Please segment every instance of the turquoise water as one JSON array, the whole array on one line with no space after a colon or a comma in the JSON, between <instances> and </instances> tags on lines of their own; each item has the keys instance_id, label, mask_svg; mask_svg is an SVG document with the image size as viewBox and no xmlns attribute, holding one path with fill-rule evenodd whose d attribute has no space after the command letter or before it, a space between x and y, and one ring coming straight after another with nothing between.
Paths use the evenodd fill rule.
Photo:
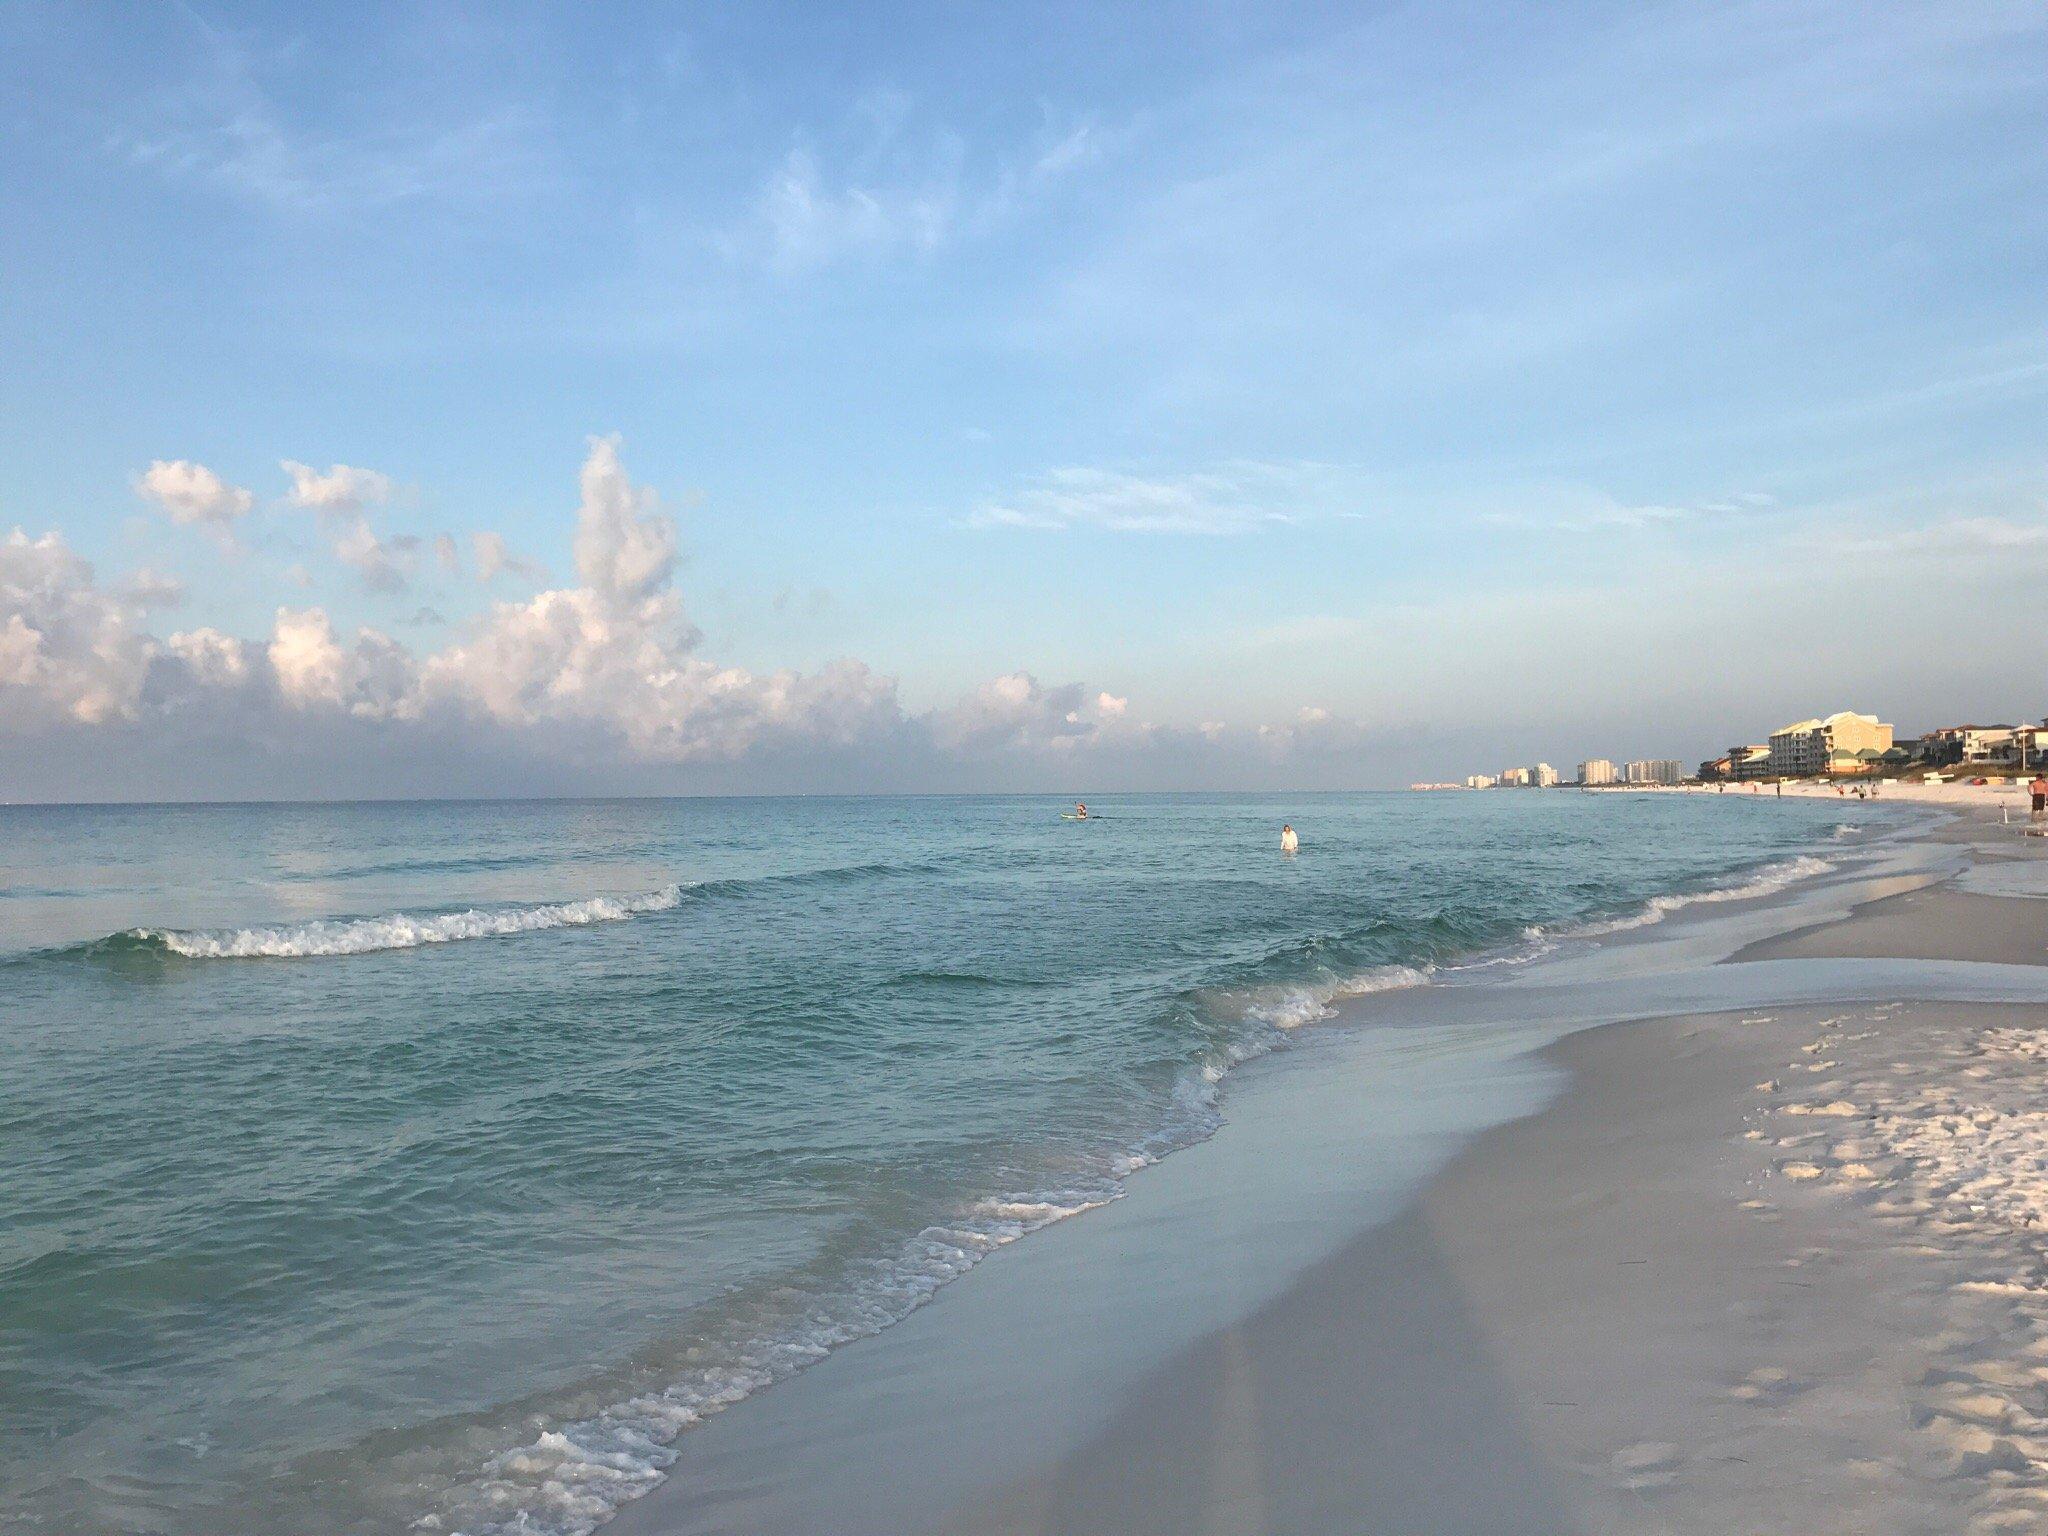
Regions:
<instances>
[{"instance_id":1,"label":"turquoise water","mask_svg":"<svg viewBox=\"0 0 2048 1536\"><path fill-rule=\"evenodd\" d=\"M1761 889L1814 870L1843 821L1875 825L1879 809L1707 796L1496 794L1090 798L1103 820L1065 823L1052 799L838 799L240 807L0 808L0 1154L0 1528L75 1533L584 1532L659 1477L667 1444L694 1421L896 1318L1001 1244L1116 1193L1134 1169L1214 1130L1223 1076L1350 992L1445 982L1661 916L1672 894ZM1302 830L1299 858L1276 852L1283 819Z\"/></svg>"}]
</instances>

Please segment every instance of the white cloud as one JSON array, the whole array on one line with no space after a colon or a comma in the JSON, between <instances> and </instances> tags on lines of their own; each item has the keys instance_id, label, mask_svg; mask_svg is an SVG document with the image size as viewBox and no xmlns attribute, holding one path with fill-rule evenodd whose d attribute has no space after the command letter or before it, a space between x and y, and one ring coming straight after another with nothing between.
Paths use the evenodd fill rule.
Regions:
<instances>
[{"instance_id":1,"label":"white cloud","mask_svg":"<svg viewBox=\"0 0 2048 1536\"><path fill-rule=\"evenodd\" d=\"M404 535L380 540L361 514L352 514L341 517L332 547L335 557L356 572L365 589L378 592L395 592L405 590L412 572L419 542L414 536Z\"/></svg>"},{"instance_id":2,"label":"white cloud","mask_svg":"<svg viewBox=\"0 0 2048 1536\"><path fill-rule=\"evenodd\" d=\"M580 474L582 499L573 546L577 570L587 587L613 601L646 600L668 586L675 562L675 528L672 520L659 514L657 499L651 489L633 486L625 474L618 457L619 438L615 436L591 439L590 452Z\"/></svg>"},{"instance_id":3,"label":"white cloud","mask_svg":"<svg viewBox=\"0 0 2048 1536\"><path fill-rule=\"evenodd\" d=\"M1301 521L1322 511L1328 493L1320 483L1329 477L1325 466L1236 462L1205 472L1165 476L1144 476L1101 467L1066 467L1051 471L1013 495L986 502L965 520L972 527L1052 530L1095 527L1121 532L1183 534L1230 534Z\"/></svg>"},{"instance_id":4,"label":"white cloud","mask_svg":"<svg viewBox=\"0 0 2048 1536\"><path fill-rule=\"evenodd\" d=\"M900 721L894 683L851 661L808 676L788 671L762 675L713 663L693 654L699 637L671 586L676 556L676 531L651 491L629 481L612 437L593 439L583 470L574 547L580 586L540 592L527 601L499 603L465 642L429 659L422 671L420 694L425 702L473 710L503 724L582 723L605 728L640 760L670 762L736 757L759 748L791 743L845 744L894 727Z\"/></svg>"},{"instance_id":5,"label":"white cloud","mask_svg":"<svg viewBox=\"0 0 2048 1536\"><path fill-rule=\"evenodd\" d=\"M247 681L251 674L251 647L245 641L209 627L173 634L166 643L167 650L185 665L193 679L202 686L213 688L236 687Z\"/></svg>"},{"instance_id":6,"label":"white cloud","mask_svg":"<svg viewBox=\"0 0 2048 1536\"><path fill-rule=\"evenodd\" d=\"M772 263L785 271L818 267L851 254L899 249L921 254L933 250L946 235L954 216L957 195L950 176L940 176L917 186L826 186L813 152L801 147L791 150L764 189L758 213L766 230Z\"/></svg>"},{"instance_id":7,"label":"white cloud","mask_svg":"<svg viewBox=\"0 0 2048 1536\"><path fill-rule=\"evenodd\" d=\"M378 471L336 463L323 472L296 460L279 461L292 483L285 500L289 506L315 512L331 537L334 557L355 572L366 591L391 593L404 590L410 581L421 540L412 535L379 538L369 523L364 508L389 502L395 487L390 477Z\"/></svg>"},{"instance_id":8,"label":"white cloud","mask_svg":"<svg viewBox=\"0 0 2048 1536\"><path fill-rule=\"evenodd\" d=\"M120 585L120 592L141 609L167 609L182 606L186 599L186 586L177 578L144 567L126 578Z\"/></svg>"},{"instance_id":9,"label":"white cloud","mask_svg":"<svg viewBox=\"0 0 2048 1536\"><path fill-rule=\"evenodd\" d=\"M998 160L976 164L963 137L943 125L919 125L910 98L885 90L858 101L828 147L806 141L791 148L763 183L749 225L723 239L730 255L763 255L770 266L785 273L803 272L859 256L928 256L952 242L979 237L1005 226L1057 184L1101 157L1106 139L1092 120L1061 121L1049 109L1036 132Z\"/></svg>"},{"instance_id":10,"label":"white cloud","mask_svg":"<svg viewBox=\"0 0 2048 1536\"><path fill-rule=\"evenodd\" d=\"M594 438L582 469L575 531L576 583L494 605L447 646L419 652L377 629L341 629L324 606L280 606L267 636L249 639L201 625L158 639L145 628L146 608L164 595L161 580L144 575L104 588L56 533L34 541L18 531L0 549L0 718L25 723L5 749L24 749L38 732L131 730L123 739L136 754L174 741L221 753L210 787L225 788L266 753L304 763L344 744L363 773L485 743L504 760L598 771L725 773L724 783L748 784L772 764L800 783L826 763L865 763L883 784L1024 781L1052 762L1077 771L1143 763L1170 777L1204 761L1254 766L1295 748L1328 754L1346 728L1318 710L1272 734L1220 726L1178 731L1138 721L1128 697L1075 683L1046 683L1022 669L990 680L950 706L915 715L902 709L894 680L850 659L809 671L756 672L707 659L675 585L678 532L651 492L627 477L616 438ZM350 536L360 511L329 512ZM90 735L67 737L93 755Z\"/></svg>"},{"instance_id":11,"label":"white cloud","mask_svg":"<svg viewBox=\"0 0 2048 1536\"><path fill-rule=\"evenodd\" d=\"M266 653L278 691L285 703L298 709L338 708L364 718L407 718L418 713L414 694L418 667L402 645L372 628L360 629L351 645L341 644L325 611L318 608L296 611L280 608Z\"/></svg>"},{"instance_id":12,"label":"white cloud","mask_svg":"<svg viewBox=\"0 0 2048 1536\"><path fill-rule=\"evenodd\" d=\"M530 184L544 161L533 115L518 108L463 115L446 109L454 97L428 90L401 92L412 111L394 111L391 94L364 81L340 113L300 111L309 100L304 70L313 54L296 44L267 48L255 34L209 25L187 11L184 15L203 51L197 68L178 80L169 59L160 61L173 82L140 104L147 121L112 135L109 148L177 183L211 188L292 216L367 213L429 198L447 204L497 198Z\"/></svg>"},{"instance_id":13,"label":"white cloud","mask_svg":"<svg viewBox=\"0 0 2048 1536\"><path fill-rule=\"evenodd\" d=\"M140 629L141 605L133 599L95 586L91 567L54 532L32 540L18 528L0 543L0 689L11 724L48 716L92 724L120 717L132 710L154 645Z\"/></svg>"},{"instance_id":14,"label":"white cloud","mask_svg":"<svg viewBox=\"0 0 2048 1536\"><path fill-rule=\"evenodd\" d=\"M156 461L134 482L138 494L160 506L176 525L203 528L224 543L233 543L235 523L251 511L256 501L251 491L229 484L208 467L188 460Z\"/></svg>"},{"instance_id":15,"label":"white cloud","mask_svg":"<svg viewBox=\"0 0 2048 1536\"><path fill-rule=\"evenodd\" d=\"M1116 736L1149 731L1128 721L1129 701L1104 691L1091 697L1080 683L1048 686L1027 671L1020 670L991 679L955 705L934 712L929 722L934 741L944 749L967 757L1050 750L1066 752Z\"/></svg>"},{"instance_id":16,"label":"white cloud","mask_svg":"<svg viewBox=\"0 0 2048 1536\"><path fill-rule=\"evenodd\" d=\"M524 580L537 581L546 579L547 571L537 563L513 553L502 535L494 531L482 531L471 534L477 581L486 585L502 573Z\"/></svg>"},{"instance_id":17,"label":"white cloud","mask_svg":"<svg viewBox=\"0 0 2048 1536\"><path fill-rule=\"evenodd\" d=\"M1478 520L1493 527L1517 530L1594 534L1668 527L1689 521L1707 513L1733 511L1727 504L1693 507L1656 503L1629 504L1597 491L1576 487L1525 490L1516 496L1514 507L1482 513Z\"/></svg>"},{"instance_id":18,"label":"white cloud","mask_svg":"<svg viewBox=\"0 0 2048 1536\"><path fill-rule=\"evenodd\" d=\"M324 473L298 461L282 460L280 464L293 482L286 499L291 506L327 513L360 511L363 507L388 502L394 486L389 477L376 471L335 463Z\"/></svg>"}]
</instances>

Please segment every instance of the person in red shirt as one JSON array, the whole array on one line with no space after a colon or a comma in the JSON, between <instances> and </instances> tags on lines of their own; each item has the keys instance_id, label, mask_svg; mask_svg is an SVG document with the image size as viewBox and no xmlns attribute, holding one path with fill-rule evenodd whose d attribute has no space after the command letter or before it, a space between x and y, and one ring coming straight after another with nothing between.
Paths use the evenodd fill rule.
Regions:
<instances>
[{"instance_id":1,"label":"person in red shirt","mask_svg":"<svg viewBox=\"0 0 2048 1536\"><path fill-rule=\"evenodd\" d=\"M2048 774L2038 773L2029 786L2031 798L2031 811L2036 816L2042 815L2044 810L2048 810Z\"/></svg>"}]
</instances>

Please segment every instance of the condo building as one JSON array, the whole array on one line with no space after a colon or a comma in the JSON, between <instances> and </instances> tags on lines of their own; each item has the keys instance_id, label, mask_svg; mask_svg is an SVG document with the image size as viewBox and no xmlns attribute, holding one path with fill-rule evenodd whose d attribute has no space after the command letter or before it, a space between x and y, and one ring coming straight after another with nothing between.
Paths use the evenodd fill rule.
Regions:
<instances>
[{"instance_id":1,"label":"condo building","mask_svg":"<svg viewBox=\"0 0 2048 1536\"><path fill-rule=\"evenodd\" d=\"M1844 711L1822 719L1811 719L1793 723L1770 734L1768 772L1779 777L1815 776L1832 772L1858 772L1890 750L1893 744L1893 726L1879 721L1876 716Z\"/></svg>"},{"instance_id":2,"label":"condo building","mask_svg":"<svg viewBox=\"0 0 2048 1536\"><path fill-rule=\"evenodd\" d=\"M1770 770L1771 747L1767 744L1750 744L1729 747L1727 755L1729 765L1728 776L1737 780L1763 778Z\"/></svg>"},{"instance_id":3,"label":"condo building","mask_svg":"<svg viewBox=\"0 0 2048 1536\"><path fill-rule=\"evenodd\" d=\"M1624 770L1625 783L1633 784L1677 785L1685 778L1683 765L1677 760L1660 759L1656 760L1638 760L1627 763Z\"/></svg>"},{"instance_id":4,"label":"condo building","mask_svg":"<svg viewBox=\"0 0 2048 1536\"><path fill-rule=\"evenodd\" d=\"M1560 775L1549 763L1539 762L1530 771L1532 784L1537 787L1554 787L1560 783Z\"/></svg>"},{"instance_id":5,"label":"condo building","mask_svg":"<svg viewBox=\"0 0 2048 1536\"><path fill-rule=\"evenodd\" d=\"M1577 778L1580 784L1586 786L1600 786L1611 785L1617 782L1617 772L1615 764L1611 760L1601 759L1583 761L1578 765Z\"/></svg>"}]
</instances>

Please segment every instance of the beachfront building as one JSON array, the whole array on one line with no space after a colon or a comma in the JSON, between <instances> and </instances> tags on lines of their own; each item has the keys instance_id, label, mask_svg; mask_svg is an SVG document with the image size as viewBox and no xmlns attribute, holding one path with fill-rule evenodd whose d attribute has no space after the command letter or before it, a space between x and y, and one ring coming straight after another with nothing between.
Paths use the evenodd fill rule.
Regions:
<instances>
[{"instance_id":1,"label":"beachfront building","mask_svg":"<svg viewBox=\"0 0 2048 1536\"><path fill-rule=\"evenodd\" d=\"M1731 746L1727 751L1728 768L1727 777L1738 781L1761 778L1770 772L1770 747L1767 743Z\"/></svg>"},{"instance_id":2,"label":"beachfront building","mask_svg":"<svg viewBox=\"0 0 2048 1536\"><path fill-rule=\"evenodd\" d=\"M1581 762L1578 766L1577 775L1578 783L1584 786L1600 786L1611 785L1617 782L1617 772L1614 762L1604 759L1593 759Z\"/></svg>"},{"instance_id":3,"label":"beachfront building","mask_svg":"<svg viewBox=\"0 0 2048 1536\"><path fill-rule=\"evenodd\" d=\"M1477 774L1466 777L1465 784L1468 789L1487 789L1495 787L1497 781L1494 775Z\"/></svg>"},{"instance_id":4,"label":"beachfront building","mask_svg":"<svg viewBox=\"0 0 2048 1536\"><path fill-rule=\"evenodd\" d=\"M1632 784L1676 785L1685 778L1683 766L1678 760L1660 759L1656 760L1635 760L1626 764L1623 772L1625 783Z\"/></svg>"},{"instance_id":5,"label":"beachfront building","mask_svg":"<svg viewBox=\"0 0 2048 1536\"><path fill-rule=\"evenodd\" d=\"M1560 781L1560 776L1556 770L1546 762L1540 762L1531 769L1531 781L1535 787L1556 787Z\"/></svg>"},{"instance_id":6,"label":"beachfront building","mask_svg":"<svg viewBox=\"0 0 2048 1536\"><path fill-rule=\"evenodd\" d=\"M2022 728L2016 732L2016 744L2019 750L2018 765L2023 771L2031 771L2048 766L2048 719L2044 719L2040 725Z\"/></svg>"},{"instance_id":7,"label":"beachfront building","mask_svg":"<svg viewBox=\"0 0 2048 1536\"><path fill-rule=\"evenodd\" d=\"M1834 771L1865 771L1855 765L1867 762L1864 753L1879 757L1893 746L1893 726L1879 721L1876 716L1843 711L1822 719L1798 721L1770 734L1768 772L1777 777L1819 776Z\"/></svg>"},{"instance_id":8,"label":"beachfront building","mask_svg":"<svg viewBox=\"0 0 2048 1536\"><path fill-rule=\"evenodd\" d=\"M1970 725L1942 728L1930 732L1923 738L1929 760L1938 764L1983 764L1998 761L2015 747L2016 727L2006 724L1988 726Z\"/></svg>"},{"instance_id":9,"label":"beachfront building","mask_svg":"<svg viewBox=\"0 0 2048 1536\"><path fill-rule=\"evenodd\" d=\"M1531 783L1531 770L1524 767L1510 767L1502 770L1497 781L1500 786L1525 787Z\"/></svg>"}]
</instances>

